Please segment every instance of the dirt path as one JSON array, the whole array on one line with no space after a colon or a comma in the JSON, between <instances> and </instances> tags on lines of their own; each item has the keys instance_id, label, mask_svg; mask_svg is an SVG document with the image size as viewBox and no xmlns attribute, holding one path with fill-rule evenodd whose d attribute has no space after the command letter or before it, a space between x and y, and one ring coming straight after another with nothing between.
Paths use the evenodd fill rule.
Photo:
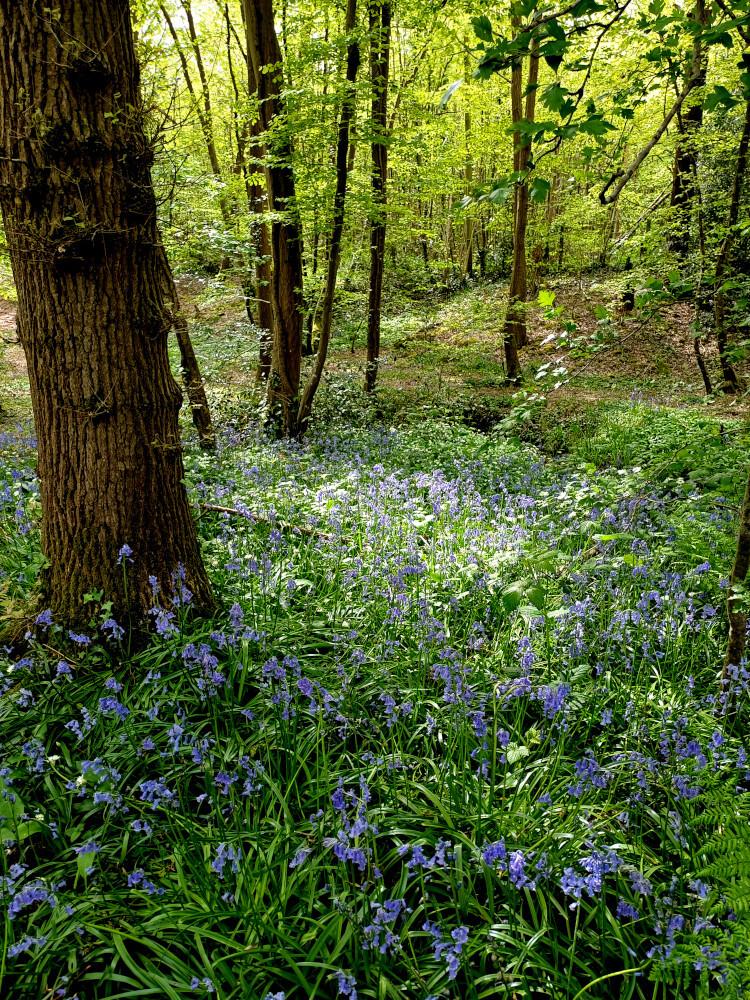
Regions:
<instances>
[{"instance_id":1,"label":"dirt path","mask_svg":"<svg viewBox=\"0 0 750 1000\"><path fill-rule=\"evenodd\" d=\"M13 379L27 377L27 367L23 350L17 341L16 332L16 308L15 303L0 298L0 357L4 362L9 377Z\"/></svg>"}]
</instances>

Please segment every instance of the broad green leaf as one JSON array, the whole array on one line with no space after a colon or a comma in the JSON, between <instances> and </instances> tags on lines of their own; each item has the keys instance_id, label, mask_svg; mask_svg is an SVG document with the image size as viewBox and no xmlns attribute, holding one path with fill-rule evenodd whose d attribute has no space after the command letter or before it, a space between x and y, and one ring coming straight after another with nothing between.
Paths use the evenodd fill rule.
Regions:
<instances>
[{"instance_id":1,"label":"broad green leaf","mask_svg":"<svg viewBox=\"0 0 750 1000\"><path fill-rule=\"evenodd\" d=\"M531 200L536 203L544 203L547 199L551 186L549 182L539 177L535 177L530 185L529 192Z\"/></svg>"},{"instance_id":2,"label":"broad green leaf","mask_svg":"<svg viewBox=\"0 0 750 1000\"><path fill-rule=\"evenodd\" d=\"M481 40L485 42L493 42L493 32L491 23L485 15L476 17L472 18L472 25L477 36Z\"/></svg>"},{"instance_id":3,"label":"broad green leaf","mask_svg":"<svg viewBox=\"0 0 750 1000\"><path fill-rule=\"evenodd\" d=\"M720 107L726 109L730 109L739 103L738 99L734 97L726 87L716 84L712 92L705 98L704 107L709 111L713 111Z\"/></svg>"}]
</instances>

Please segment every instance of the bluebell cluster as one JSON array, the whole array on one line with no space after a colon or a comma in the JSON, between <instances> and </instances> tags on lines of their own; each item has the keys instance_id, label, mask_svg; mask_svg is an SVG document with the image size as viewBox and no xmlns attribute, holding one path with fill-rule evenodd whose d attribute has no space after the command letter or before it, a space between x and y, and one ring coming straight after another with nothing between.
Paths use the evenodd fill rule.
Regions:
<instances>
[{"instance_id":1,"label":"bluebell cluster","mask_svg":"<svg viewBox=\"0 0 750 1000\"><path fill-rule=\"evenodd\" d=\"M13 997L93 998L96 978L117 967L138 986L163 973L177 993L270 999L376 996L379 982L418 1000L474 996L494 982L498 995L617 996L611 979L597 987L596 976L636 968L647 997L658 983L684 997L723 987L735 914L720 876L708 876L701 845L721 830L699 826L707 802L744 800L750 786L746 739L747 663L734 664L720 684L726 567L734 527L723 506L693 494L671 500L648 481L546 462L532 449L438 424L432 433L381 428L299 444L266 442L258 433L227 434L217 464L189 455L190 483L206 562L226 611L211 622L196 620L179 566L170 580L152 580L152 642L130 654L124 629L105 606L86 630L71 630L47 609L33 614L22 656L8 648L0 657L0 833L5 843L0 898L6 921L6 982ZM15 444L13 462L26 453L28 466L0 465L0 586L26 587L16 554L34 557L38 503L31 453ZM125 540L111 558L125 568L141 559L137 539ZM147 942L148 961L119 964L130 940ZM221 505L234 513L207 513L199 504ZM172 970L154 942L172 949Z\"/></svg>"}]
</instances>

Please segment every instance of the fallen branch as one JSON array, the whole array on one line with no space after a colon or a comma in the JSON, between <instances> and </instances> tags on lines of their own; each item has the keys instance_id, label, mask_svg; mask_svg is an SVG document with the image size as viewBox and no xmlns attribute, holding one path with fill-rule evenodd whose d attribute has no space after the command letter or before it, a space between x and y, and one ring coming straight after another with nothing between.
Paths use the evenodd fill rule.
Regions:
<instances>
[{"instance_id":1,"label":"fallen branch","mask_svg":"<svg viewBox=\"0 0 750 1000\"><path fill-rule=\"evenodd\" d=\"M655 199L648 208L638 219L635 224L631 229L612 244L613 249L616 249L628 240L636 231L641 223L670 196L671 190L669 187Z\"/></svg>"},{"instance_id":2,"label":"fallen branch","mask_svg":"<svg viewBox=\"0 0 750 1000\"><path fill-rule=\"evenodd\" d=\"M627 168L616 171L610 178L599 194L599 200L602 205L608 205L615 202L625 186L658 142L668 127L674 117L680 110L685 100L693 90L702 83L700 73L695 73L688 80L682 92L676 100L649 142L643 148ZM610 188L616 181L617 183L612 194L608 193Z\"/></svg>"},{"instance_id":3,"label":"fallen branch","mask_svg":"<svg viewBox=\"0 0 750 1000\"><path fill-rule=\"evenodd\" d=\"M268 524L269 526L330 541L334 540L334 535L308 525L293 524L289 522L281 521L256 512L245 512L235 508L206 503L202 503L198 506L203 510L220 513Z\"/></svg>"}]
</instances>

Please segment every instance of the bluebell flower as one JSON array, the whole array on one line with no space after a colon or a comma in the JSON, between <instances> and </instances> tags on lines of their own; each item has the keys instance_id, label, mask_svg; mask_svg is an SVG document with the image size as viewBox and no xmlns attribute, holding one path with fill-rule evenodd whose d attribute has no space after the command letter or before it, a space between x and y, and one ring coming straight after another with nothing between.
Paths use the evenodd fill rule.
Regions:
<instances>
[{"instance_id":1,"label":"bluebell flower","mask_svg":"<svg viewBox=\"0 0 750 1000\"><path fill-rule=\"evenodd\" d=\"M207 977L202 978L194 977L191 981L190 986L191 990L195 991L202 988L207 993L211 994L215 992L215 987L211 979Z\"/></svg>"},{"instance_id":2,"label":"bluebell flower","mask_svg":"<svg viewBox=\"0 0 750 1000\"><path fill-rule=\"evenodd\" d=\"M430 934L433 939L433 953L436 960L440 962L441 958L445 961L448 980L456 980L460 963L460 957L464 946L468 941L469 932L467 926L460 926L450 931L450 936L446 938L443 929L437 924L427 919L423 924L422 929Z\"/></svg>"},{"instance_id":3,"label":"bluebell flower","mask_svg":"<svg viewBox=\"0 0 750 1000\"><path fill-rule=\"evenodd\" d=\"M122 545L118 552L117 565L123 565L128 562L132 563L133 550L127 543Z\"/></svg>"},{"instance_id":4,"label":"bluebell flower","mask_svg":"<svg viewBox=\"0 0 750 1000\"><path fill-rule=\"evenodd\" d=\"M84 634L80 634L75 632L71 630L67 633L71 641L79 645L86 646L90 645L92 641L90 637Z\"/></svg>"},{"instance_id":5,"label":"bluebell flower","mask_svg":"<svg viewBox=\"0 0 750 1000\"><path fill-rule=\"evenodd\" d=\"M708 945L703 945L700 950L702 957L693 963L695 970L699 972L705 969L712 971L723 968L722 956L720 951L713 949Z\"/></svg>"},{"instance_id":6,"label":"bluebell flower","mask_svg":"<svg viewBox=\"0 0 750 1000\"><path fill-rule=\"evenodd\" d=\"M136 869L128 875L127 882L128 887L141 889L149 895L163 895L165 892L164 888L158 887L146 877L143 869Z\"/></svg>"},{"instance_id":7,"label":"bluebell flower","mask_svg":"<svg viewBox=\"0 0 750 1000\"><path fill-rule=\"evenodd\" d=\"M89 841L82 845L74 848L74 852L77 856L89 854L95 854L100 853L101 849L100 845L94 841Z\"/></svg>"},{"instance_id":8,"label":"bluebell flower","mask_svg":"<svg viewBox=\"0 0 750 1000\"><path fill-rule=\"evenodd\" d=\"M42 948L47 942L47 938L43 936L37 937L27 935L21 939L8 947L7 953L9 958L14 958L21 954L29 951L33 948Z\"/></svg>"},{"instance_id":9,"label":"bluebell flower","mask_svg":"<svg viewBox=\"0 0 750 1000\"><path fill-rule=\"evenodd\" d=\"M151 804L152 809L156 810L164 805L170 806L176 804L176 796L174 791L169 788L163 780L159 779L148 779L141 782L139 786L140 796L140 800Z\"/></svg>"},{"instance_id":10,"label":"bluebell flower","mask_svg":"<svg viewBox=\"0 0 750 1000\"><path fill-rule=\"evenodd\" d=\"M228 796L231 786L238 781L238 776L236 772L230 774L224 771L220 771L216 775L214 779L215 784L219 787L222 796Z\"/></svg>"},{"instance_id":11,"label":"bluebell flower","mask_svg":"<svg viewBox=\"0 0 750 1000\"><path fill-rule=\"evenodd\" d=\"M639 912L633 905L622 899L619 899L616 910L616 915L618 919L636 920L639 916Z\"/></svg>"},{"instance_id":12,"label":"bluebell flower","mask_svg":"<svg viewBox=\"0 0 750 1000\"><path fill-rule=\"evenodd\" d=\"M101 625L101 629L110 640L115 641L119 641L125 634L125 629L117 623L115 619L111 618L107 618Z\"/></svg>"},{"instance_id":13,"label":"bluebell flower","mask_svg":"<svg viewBox=\"0 0 750 1000\"><path fill-rule=\"evenodd\" d=\"M241 859L240 851L235 847L222 842L218 845L215 856L211 863L211 869L220 879L224 878L227 866L229 866L231 872L235 874L239 872L239 863Z\"/></svg>"},{"instance_id":14,"label":"bluebell flower","mask_svg":"<svg viewBox=\"0 0 750 1000\"><path fill-rule=\"evenodd\" d=\"M114 714L123 721L130 714L128 708L126 707L114 697L108 696L99 699L99 710L104 714Z\"/></svg>"},{"instance_id":15,"label":"bluebell flower","mask_svg":"<svg viewBox=\"0 0 750 1000\"><path fill-rule=\"evenodd\" d=\"M338 990L338 995L346 997L350 1000L358 1000L358 995L356 987L356 982L355 977L340 970L336 974Z\"/></svg>"},{"instance_id":16,"label":"bluebell flower","mask_svg":"<svg viewBox=\"0 0 750 1000\"><path fill-rule=\"evenodd\" d=\"M8 916L12 920L24 910L39 903L45 903L53 910L57 904L57 899L40 880L36 880L15 891L8 907Z\"/></svg>"},{"instance_id":17,"label":"bluebell flower","mask_svg":"<svg viewBox=\"0 0 750 1000\"><path fill-rule=\"evenodd\" d=\"M535 880L529 878L525 871L526 859L522 851L518 850L511 853L508 862L508 873L510 882L518 889L526 888L533 889L537 888Z\"/></svg>"},{"instance_id":18,"label":"bluebell flower","mask_svg":"<svg viewBox=\"0 0 750 1000\"><path fill-rule=\"evenodd\" d=\"M568 787L568 793L577 798L583 795L587 788L602 789L606 787L610 777L609 773L600 766L592 752L588 751L584 757L575 762L575 770L577 779L576 783Z\"/></svg>"},{"instance_id":19,"label":"bluebell flower","mask_svg":"<svg viewBox=\"0 0 750 1000\"><path fill-rule=\"evenodd\" d=\"M302 847L298 849L289 863L289 868L294 869L303 865L312 852L309 848Z\"/></svg>"},{"instance_id":20,"label":"bluebell flower","mask_svg":"<svg viewBox=\"0 0 750 1000\"><path fill-rule=\"evenodd\" d=\"M406 901L402 898L385 900L382 904L376 903L371 903L373 914L372 922L364 927L364 935L363 948L368 949L376 949L383 954L395 953L400 947L400 939L393 929L398 919L406 910Z\"/></svg>"},{"instance_id":21,"label":"bluebell flower","mask_svg":"<svg viewBox=\"0 0 750 1000\"><path fill-rule=\"evenodd\" d=\"M485 864L489 867L495 867L499 863L502 867L507 857L507 852L504 840L500 840L486 846L482 851L482 858Z\"/></svg>"}]
</instances>

